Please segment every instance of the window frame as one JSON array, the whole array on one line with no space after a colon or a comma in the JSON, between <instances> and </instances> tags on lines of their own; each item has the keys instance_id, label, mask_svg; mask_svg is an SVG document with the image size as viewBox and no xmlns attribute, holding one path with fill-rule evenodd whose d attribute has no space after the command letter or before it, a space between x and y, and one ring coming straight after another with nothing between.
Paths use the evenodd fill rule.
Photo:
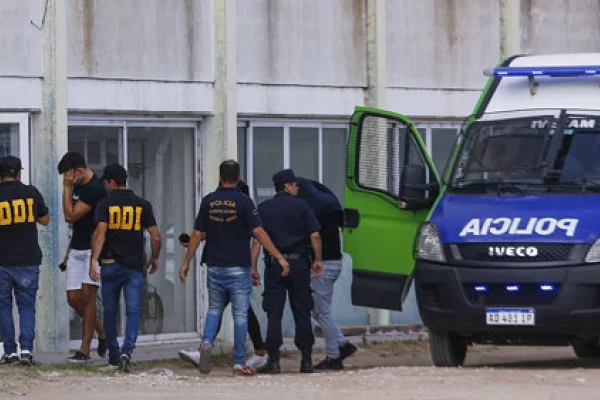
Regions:
<instances>
[{"instance_id":1,"label":"window frame","mask_svg":"<svg viewBox=\"0 0 600 400\"><path fill-rule=\"evenodd\" d=\"M91 115L89 116L69 116L67 128L74 126L120 127L122 131L119 140L119 152L122 152L121 163L126 166L128 165L128 128L150 127L183 128L194 129L194 140L193 159L202 161L202 149L198 145L201 135L201 128L202 118L185 118L133 117L124 116L119 118ZM205 318L196 318L195 328L194 332L148 334L138 335L138 344L142 345L146 343L150 344L169 343L173 340L188 339L196 339L201 336ZM205 293L204 275L200 272L202 270L199 257L195 257L196 278L194 284L196 310L198 315L204 315L205 311L204 297ZM193 192L194 197L193 202L195 206L194 215L198 212L199 205L198 199L203 197L202 189L198 182L202 177L197 168L194 168L193 177L197 190ZM72 350L80 348L81 340L70 340L69 343ZM124 328L125 314L124 301L121 299L121 323ZM97 337L92 340L92 346L97 346ZM123 339L119 331L118 340Z\"/></svg>"},{"instance_id":2,"label":"window frame","mask_svg":"<svg viewBox=\"0 0 600 400\"><path fill-rule=\"evenodd\" d=\"M245 180L249 187L251 195L254 201L254 159L253 155L254 145L254 128L283 128L283 168L290 168L291 157L290 156L290 128L313 128L318 129L318 181L323 182L323 129L345 129L345 142L347 143L349 132L349 123L341 120L295 120L275 119L271 120L263 119L238 119L237 127L245 128L246 142L246 151ZM346 150L344 147L344 155Z\"/></svg>"}]
</instances>

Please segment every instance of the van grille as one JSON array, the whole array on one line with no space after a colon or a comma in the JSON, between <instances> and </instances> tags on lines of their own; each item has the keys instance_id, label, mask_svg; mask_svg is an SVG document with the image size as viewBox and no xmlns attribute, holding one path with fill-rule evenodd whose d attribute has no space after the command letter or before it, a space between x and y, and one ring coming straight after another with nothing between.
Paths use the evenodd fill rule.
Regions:
<instances>
[{"instance_id":1,"label":"van grille","mask_svg":"<svg viewBox=\"0 0 600 400\"><path fill-rule=\"evenodd\" d=\"M532 243L528 244L521 243L517 244L513 243L471 243L455 245L458 254L451 248L451 252L456 260L486 262L541 262L564 261L570 260L571 253L573 249L574 245L570 244L536 244ZM516 256L502 255L495 252L490 253L490 248L502 250L502 249L518 246L534 247L537 251L537 256Z\"/></svg>"}]
</instances>

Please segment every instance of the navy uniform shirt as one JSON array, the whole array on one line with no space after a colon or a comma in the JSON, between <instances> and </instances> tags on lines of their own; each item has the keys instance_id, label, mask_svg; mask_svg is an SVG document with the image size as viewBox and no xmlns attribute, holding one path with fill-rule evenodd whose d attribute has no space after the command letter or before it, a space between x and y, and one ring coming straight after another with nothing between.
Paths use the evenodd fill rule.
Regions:
<instances>
[{"instance_id":1,"label":"navy uniform shirt","mask_svg":"<svg viewBox=\"0 0 600 400\"><path fill-rule=\"evenodd\" d=\"M112 259L128 268L143 271L144 265L144 230L157 225L156 223L151 204L128 189L118 189L112 191L109 195L99 202L96 209L96 223L103 222L108 223L105 242L99 259Z\"/></svg>"},{"instance_id":2,"label":"navy uniform shirt","mask_svg":"<svg viewBox=\"0 0 600 400\"><path fill-rule=\"evenodd\" d=\"M91 249L91 239L95 226L95 210L99 201L106 197L107 192L102 181L94 174L90 181L82 185L73 186L72 203L82 202L91 207L90 211L72 224L73 231L70 246L74 250L84 250Z\"/></svg>"},{"instance_id":3,"label":"navy uniform shirt","mask_svg":"<svg viewBox=\"0 0 600 400\"><path fill-rule=\"evenodd\" d=\"M319 231L321 227L313 212L306 201L295 197L285 192L280 192L272 198L261 203L259 207L259 213L265 229L280 252L285 253L305 253L309 251L311 246L310 237L311 234Z\"/></svg>"},{"instance_id":4,"label":"navy uniform shirt","mask_svg":"<svg viewBox=\"0 0 600 400\"><path fill-rule=\"evenodd\" d=\"M42 254L38 241L37 220L49 213L41 193L33 186L26 185L18 181L8 181L0 183L0 266L4 267L21 266L37 266L41 264Z\"/></svg>"},{"instance_id":5,"label":"navy uniform shirt","mask_svg":"<svg viewBox=\"0 0 600 400\"><path fill-rule=\"evenodd\" d=\"M262 225L253 201L246 195L236 188L218 188L215 192L211 193L203 198L195 224L194 229L206 233L206 241L204 251L206 255L206 265L213 267L251 267L250 247L251 231Z\"/></svg>"}]
</instances>

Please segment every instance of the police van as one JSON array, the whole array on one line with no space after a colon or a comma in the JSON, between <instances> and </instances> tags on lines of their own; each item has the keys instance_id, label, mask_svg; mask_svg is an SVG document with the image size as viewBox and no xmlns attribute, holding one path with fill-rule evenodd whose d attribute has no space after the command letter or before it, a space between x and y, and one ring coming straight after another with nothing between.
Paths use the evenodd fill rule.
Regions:
<instances>
[{"instance_id":1,"label":"police van","mask_svg":"<svg viewBox=\"0 0 600 400\"><path fill-rule=\"evenodd\" d=\"M437 172L413 123L402 114L370 108L356 108L351 120L346 181L344 247L353 259L352 301L355 305L400 311L410 285L414 283L421 318L429 331L431 355L435 366L462 366L469 344L524 345L571 345L578 357L600 357L600 54L580 54L516 56L485 72L490 78L472 114L464 122L445 170Z\"/></svg>"}]
</instances>

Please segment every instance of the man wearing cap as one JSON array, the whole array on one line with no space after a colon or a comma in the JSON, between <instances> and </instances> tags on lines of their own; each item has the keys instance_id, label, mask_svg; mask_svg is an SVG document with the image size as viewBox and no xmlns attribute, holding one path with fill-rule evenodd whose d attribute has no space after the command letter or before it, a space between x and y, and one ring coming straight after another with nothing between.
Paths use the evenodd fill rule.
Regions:
<instances>
[{"instance_id":1,"label":"man wearing cap","mask_svg":"<svg viewBox=\"0 0 600 400\"><path fill-rule=\"evenodd\" d=\"M102 293L104 312L104 325L109 355L108 368L118 368L124 372L129 372L131 355L135 347L140 324L142 296L145 272L152 274L157 271L161 245L161 239L151 205L148 201L136 195L126 187L127 179L127 172L120 164L106 165L102 178L109 195L97 204L95 219L97 225L92 238L92 254L89 267L89 276L95 282L102 280ZM125 336L120 351L117 339L117 320L121 291L123 291L126 310L126 319ZM151 256L144 266L144 229L148 231L151 239ZM98 270L97 261L100 257L101 271Z\"/></svg>"},{"instance_id":2,"label":"man wearing cap","mask_svg":"<svg viewBox=\"0 0 600 400\"><path fill-rule=\"evenodd\" d=\"M310 286L311 272L311 248L314 255L312 270L315 276L320 276L322 272L322 260L321 239L319 233L320 225L306 201L296 198L298 187L294 172L289 168L274 174L273 179L277 195L259 205L259 214L268 233L290 264L290 274L284 278L278 274L275 262L271 256L265 255L265 287L263 297L263 309L267 314L268 322L266 344L269 360L265 366L257 370L258 373L281 373L279 348L283 344L281 325L287 291L295 323L295 343L302 355L300 373L313 373L312 354L314 338L311 320L311 312L314 305ZM253 266L257 265L258 251L253 251Z\"/></svg>"},{"instance_id":3,"label":"man wearing cap","mask_svg":"<svg viewBox=\"0 0 600 400\"><path fill-rule=\"evenodd\" d=\"M222 163L219 168L220 185L217 190L203 198L183 264L180 269L180 278L183 283L187 277L192 259L200 243L206 239L205 247L208 279L209 304L200 351L199 368L201 373L208 374L212 370L211 357L218 326L228 295L230 299L234 325L234 359L233 374L238 375L254 375L255 370L246 364L247 316L250 303L251 283L251 267L250 240L253 235L278 260L277 275L287 275L289 264L273 244L262 226L253 202L249 197L236 188L240 178L240 165L231 159Z\"/></svg>"},{"instance_id":4,"label":"man wearing cap","mask_svg":"<svg viewBox=\"0 0 600 400\"><path fill-rule=\"evenodd\" d=\"M94 216L96 204L108 194L102 182L88 166L83 156L75 152L67 152L58 163L58 173L63 176L63 194L62 199L64 218L72 227L72 236L62 265L65 266L67 299L70 306L81 317L82 325L82 336L81 347L74 355L69 358L69 363L86 363L91 362L90 349L94 331L98 332L98 355L103 358L106 353L106 345L102 323L96 316L96 299L98 287L98 283L91 280L89 276L89 269L91 250L91 238L95 227Z\"/></svg>"},{"instance_id":5,"label":"man wearing cap","mask_svg":"<svg viewBox=\"0 0 600 400\"><path fill-rule=\"evenodd\" d=\"M323 331L326 347L327 357L315 366L315 370L343 370L343 360L353 354L358 349L343 334L341 330L334 320L331 311L334 287L335 283L339 277L342 269L342 257L340 235L343 217L343 207L333 192L320 182L304 178L296 177L299 186L298 197L307 201L317 218L321 226L320 234L322 242L323 272L321 276L312 278L312 285L315 308L313 315Z\"/></svg>"},{"instance_id":6,"label":"man wearing cap","mask_svg":"<svg viewBox=\"0 0 600 400\"><path fill-rule=\"evenodd\" d=\"M49 223L48 209L42 196L35 187L21 183L21 160L16 157L11 156L0 159L0 325L4 346L4 354L0 360L0 364L16 364L33 365L33 347L35 335L35 327L36 299L42 255L38 240L37 222L45 226ZM13 292L17 304L20 326L20 354L17 354L13 316Z\"/></svg>"}]
</instances>

